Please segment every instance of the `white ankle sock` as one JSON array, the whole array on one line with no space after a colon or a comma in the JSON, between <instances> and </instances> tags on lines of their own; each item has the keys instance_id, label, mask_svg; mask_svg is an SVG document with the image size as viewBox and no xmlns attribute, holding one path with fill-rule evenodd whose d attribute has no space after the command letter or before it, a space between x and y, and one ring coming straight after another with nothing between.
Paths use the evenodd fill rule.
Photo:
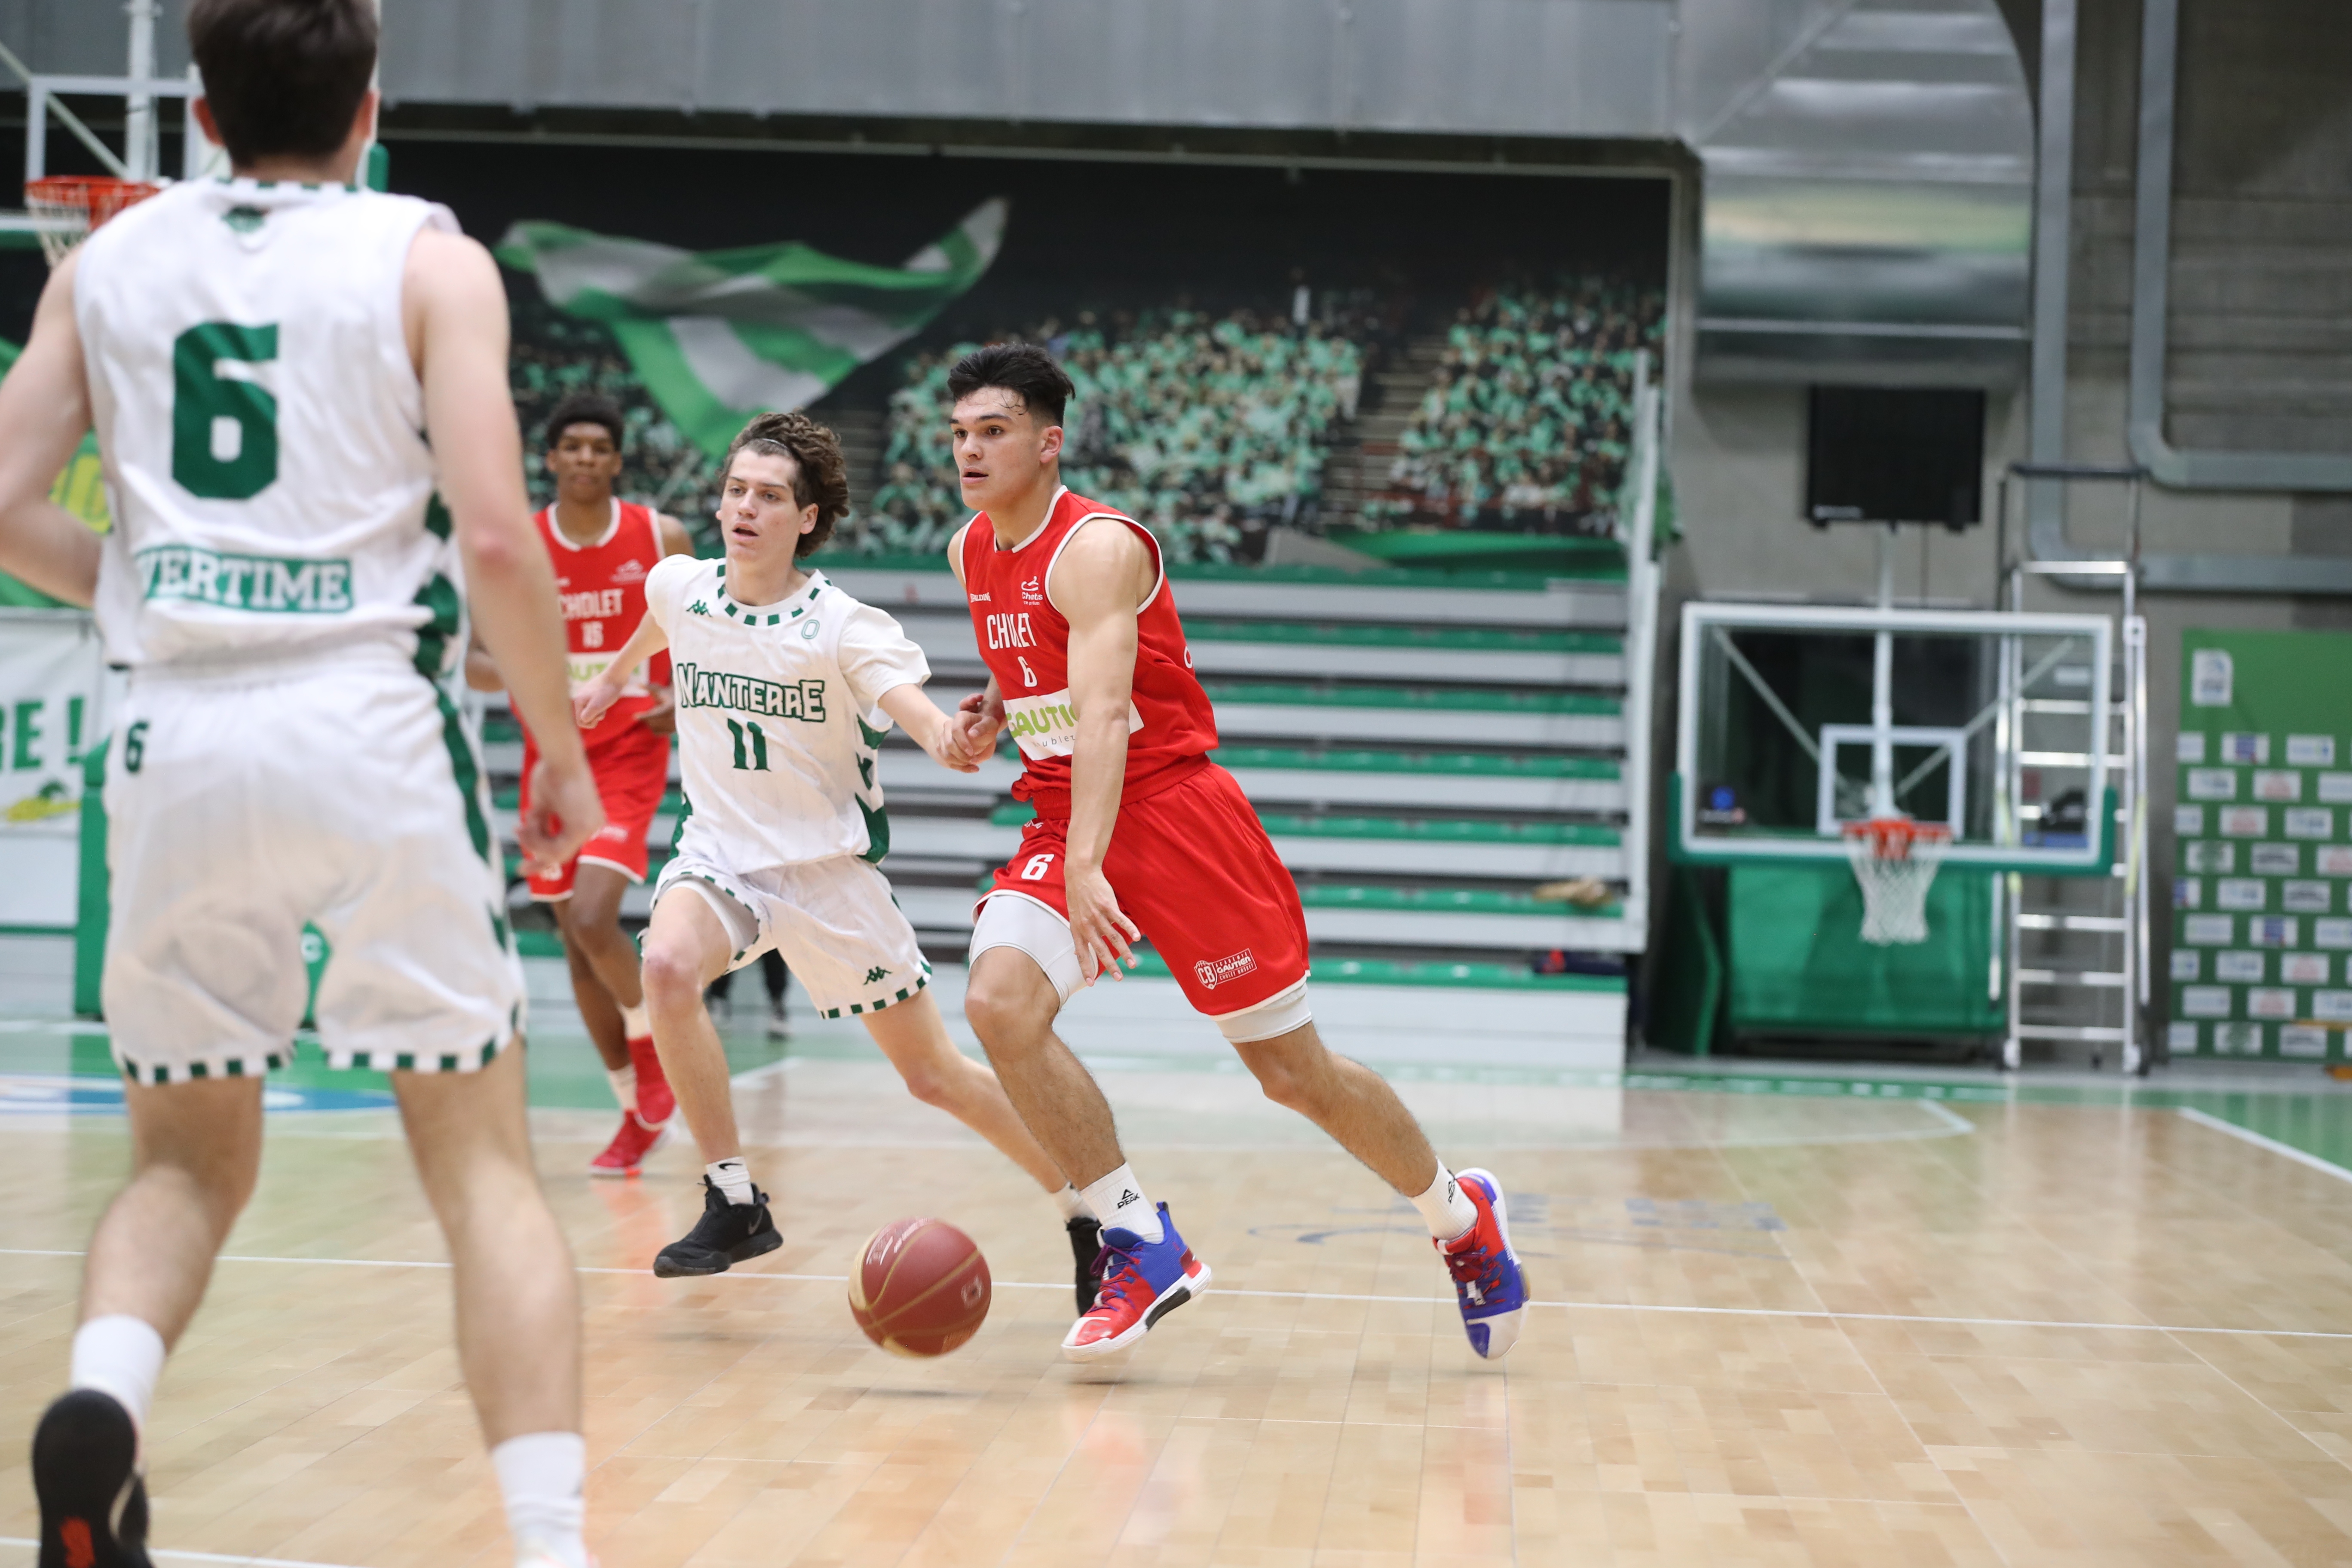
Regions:
<instances>
[{"instance_id":1,"label":"white ankle sock","mask_svg":"<svg viewBox=\"0 0 2352 1568\"><path fill-rule=\"evenodd\" d=\"M625 1037L632 1040L649 1038L651 1034L647 1004L642 1002L635 1006L623 1006L619 1009L624 1026Z\"/></svg>"},{"instance_id":2,"label":"white ankle sock","mask_svg":"<svg viewBox=\"0 0 2352 1568\"><path fill-rule=\"evenodd\" d=\"M583 1537L583 1518L584 1439L572 1432L543 1432L515 1436L498 1445L489 1452L502 1491L510 1532L517 1549L535 1548L569 1568L589 1568L590 1562Z\"/></svg>"},{"instance_id":3,"label":"white ankle sock","mask_svg":"<svg viewBox=\"0 0 2352 1568\"><path fill-rule=\"evenodd\" d=\"M91 1389L105 1393L121 1404L142 1431L167 1351L159 1332L144 1321L130 1315L116 1314L93 1318L78 1328L72 1342L70 1385L74 1390Z\"/></svg>"},{"instance_id":4,"label":"white ankle sock","mask_svg":"<svg viewBox=\"0 0 2352 1568\"><path fill-rule=\"evenodd\" d=\"M621 1108L625 1111L634 1113L636 1109L636 1072L634 1065L621 1069L606 1069L608 1079Z\"/></svg>"},{"instance_id":5,"label":"white ankle sock","mask_svg":"<svg viewBox=\"0 0 2352 1568\"><path fill-rule=\"evenodd\" d=\"M1426 1191L1410 1200L1421 1214L1433 1237L1441 1242L1455 1240L1475 1226L1477 1218L1475 1208L1451 1172L1440 1162L1433 1183Z\"/></svg>"},{"instance_id":6,"label":"white ankle sock","mask_svg":"<svg viewBox=\"0 0 2352 1568\"><path fill-rule=\"evenodd\" d=\"M1073 1185L1066 1183L1051 1195L1067 1221L1087 1215L1088 1212L1085 1200Z\"/></svg>"},{"instance_id":7,"label":"white ankle sock","mask_svg":"<svg viewBox=\"0 0 2352 1568\"><path fill-rule=\"evenodd\" d=\"M1129 1165L1124 1164L1083 1189L1082 1199L1107 1230L1116 1226L1130 1230L1150 1242L1163 1241L1166 1236L1156 1208Z\"/></svg>"},{"instance_id":8,"label":"white ankle sock","mask_svg":"<svg viewBox=\"0 0 2352 1568\"><path fill-rule=\"evenodd\" d=\"M730 1204L749 1205L754 1202L754 1188L745 1161L739 1155L707 1164L706 1172L710 1180Z\"/></svg>"}]
</instances>

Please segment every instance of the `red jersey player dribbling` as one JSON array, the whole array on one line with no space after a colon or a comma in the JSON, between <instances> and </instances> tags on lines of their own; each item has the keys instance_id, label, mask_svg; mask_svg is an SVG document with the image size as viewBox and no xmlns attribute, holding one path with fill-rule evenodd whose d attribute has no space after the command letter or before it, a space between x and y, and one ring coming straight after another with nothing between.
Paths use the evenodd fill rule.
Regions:
<instances>
[{"instance_id":1,"label":"red jersey player dribbling","mask_svg":"<svg viewBox=\"0 0 2352 1568\"><path fill-rule=\"evenodd\" d=\"M1196 677L1152 534L1117 512L1059 488L1041 530L1015 550L1000 550L992 530L977 521L958 536L957 559L989 668L1026 766L1013 793L1035 807L1016 856L996 873L989 896L1031 900L1067 922L1065 882L1076 723L1067 667L1069 626L1045 588L1061 552L1085 522L1104 518L1129 529L1150 553L1153 591L1137 616L1136 658L1119 826L1102 865L1126 910L1150 937L1199 1011L1213 1016L1238 1014L1304 987L1307 971L1307 932L1296 891L1234 779L1206 760L1216 742L1213 711Z\"/></svg>"},{"instance_id":2,"label":"red jersey player dribbling","mask_svg":"<svg viewBox=\"0 0 2352 1568\"><path fill-rule=\"evenodd\" d=\"M1091 1360L1120 1352L1209 1285L1210 1270L1184 1246L1164 1205L1154 1205L1119 1149L1109 1107L1087 1070L1050 1026L1076 988L1133 962L1129 941L1148 936L1195 1008L1214 1021L1270 1097L1313 1120L1420 1210L1455 1283L1467 1339L1479 1356L1499 1357L1516 1342L1527 1298L1499 1184L1485 1170L1447 1171L1394 1091L1373 1072L1325 1048L1311 1020L1306 921L1295 886L1237 782L1209 757L1216 743L1213 711L1194 673L1156 538L1139 523L1060 486L1061 416L1072 384L1043 348L1015 343L979 349L951 369L952 433L962 495L981 510L949 545L991 681L960 715L963 759L984 758L1002 728L1019 746L1025 768L1014 793L1036 809L1013 858L995 873L976 917L965 1009L1014 1106L1103 1224L1099 1292L1062 1344L1070 1359Z\"/></svg>"}]
</instances>

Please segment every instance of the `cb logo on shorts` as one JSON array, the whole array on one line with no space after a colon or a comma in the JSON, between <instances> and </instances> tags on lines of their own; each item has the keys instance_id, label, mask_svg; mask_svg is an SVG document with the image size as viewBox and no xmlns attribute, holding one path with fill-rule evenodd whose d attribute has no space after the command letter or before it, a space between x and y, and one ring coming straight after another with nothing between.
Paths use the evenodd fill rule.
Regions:
<instances>
[{"instance_id":1,"label":"cb logo on shorts","mask_svg":"<svg viewBox=\"0 0 2352 1568\"><path fill-rule=\"evenodd\" d=\"M1222 984L1235 980L1255 972L1257 968L1252 951L1245 949L1236 953L1215 961L1201 960L1194 964L1196 975L1203 987L1213 990Z\"/></svg>"}]
</instances>

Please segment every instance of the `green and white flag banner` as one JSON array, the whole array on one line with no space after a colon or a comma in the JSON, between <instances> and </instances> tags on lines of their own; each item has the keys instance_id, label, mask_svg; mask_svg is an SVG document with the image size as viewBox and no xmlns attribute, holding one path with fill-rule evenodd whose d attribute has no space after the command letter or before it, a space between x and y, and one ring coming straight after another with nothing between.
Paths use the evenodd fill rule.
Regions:
<instances>
[{"instance_id":1,"label":"green and white flag banner","mask_svg":"<svg viewBox=\"0 0 2352 1568\"><path fill-rule=\"evenodd\" d=\"M606 323L648 391L673 422L705 452L720 456L743 423L760 412L798 409L823 395L849 374L914 334L982 278L1001 247L1010 206L1000 197L974 208L954 229L895 268L834 258L798 242L695 253L646 241L605 237L558 224L525 220L513 225L496 252L506 265L534 273L550 301L572 314Z\"/></svg>"}]
</instances>

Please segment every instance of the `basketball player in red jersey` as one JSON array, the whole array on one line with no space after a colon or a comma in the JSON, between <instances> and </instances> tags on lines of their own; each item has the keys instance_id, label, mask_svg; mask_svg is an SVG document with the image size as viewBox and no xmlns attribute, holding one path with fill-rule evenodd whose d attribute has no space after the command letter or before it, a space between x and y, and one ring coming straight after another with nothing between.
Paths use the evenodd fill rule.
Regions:
<instances>
[{"instance_id":1,"label":"basketball player in red jersey","mask_svg":"<svg viewBox=\"0 0 2352 1568\"><path fill-rule=\"evenodd\" d=\"M620 1102L623 1122L610 1143L591 1163L592 1174L632 1176L665 1133L676 1104L654 1047L635 944L620 924L618 910L626 887L644 882L648 868L647 832L667 788L673 718L667 689L667 658L660 655L595 730L582 732L606 816L606 825L559 869L530 877L532 898L552 904L563 942L575 1000ZM553 561L567 629L571 680L576 693L633 636L645 612L643 583L656 560L692 550L689 535L677 520L615 498L613 489L623 468L624 412L610 397L582 392L563 398L548 420L546 466L557 482L557 500L534 520ZM467 670L473 685L496 689L498 679L478 648ZM524 811L536 748L526 730Z\"/></svg>"},{"instance_id":2,"label":"basketball player in red jersey","mask_svg":"<svg viewBox=\"0 0 2352 1568\"><path fill-rule=\"evenodd\" d=\"M1101 1288L1063 1342L1066 1356L1085 1361L1118 1352L1208 1285L1210 1276L1123 1157L1108 1101L1051 1024L1075 990L1135 962L1129 943L1148 936L1197 1010L1214 1020L1270 1098L1306 1115L1416 1205L1454 1279L1468 1341L1481 1357L1501 1357L1517 1339L1527 1298L1498 1183L1483 1169L1449 1173L1392 1089L1372 1071L1325 1047L1310 1020L1307 925L1296 888L1235 780L1209 759L1216 742L1213 709L1196 677L1154 537L1138 522L1061 487L1057 467L1070 381L1042 347L1013 343L979 349L951 369L953 447L964 500L979 512L950 542L950 560L966 592L991 682L959 715L960 759L980 762L1008 727L1025 760L1014 794L1036 808L1014 858L997 872L976 917L965 1009L1016 1109L1102 1223Z\"/></svg>"}]
</instances>

